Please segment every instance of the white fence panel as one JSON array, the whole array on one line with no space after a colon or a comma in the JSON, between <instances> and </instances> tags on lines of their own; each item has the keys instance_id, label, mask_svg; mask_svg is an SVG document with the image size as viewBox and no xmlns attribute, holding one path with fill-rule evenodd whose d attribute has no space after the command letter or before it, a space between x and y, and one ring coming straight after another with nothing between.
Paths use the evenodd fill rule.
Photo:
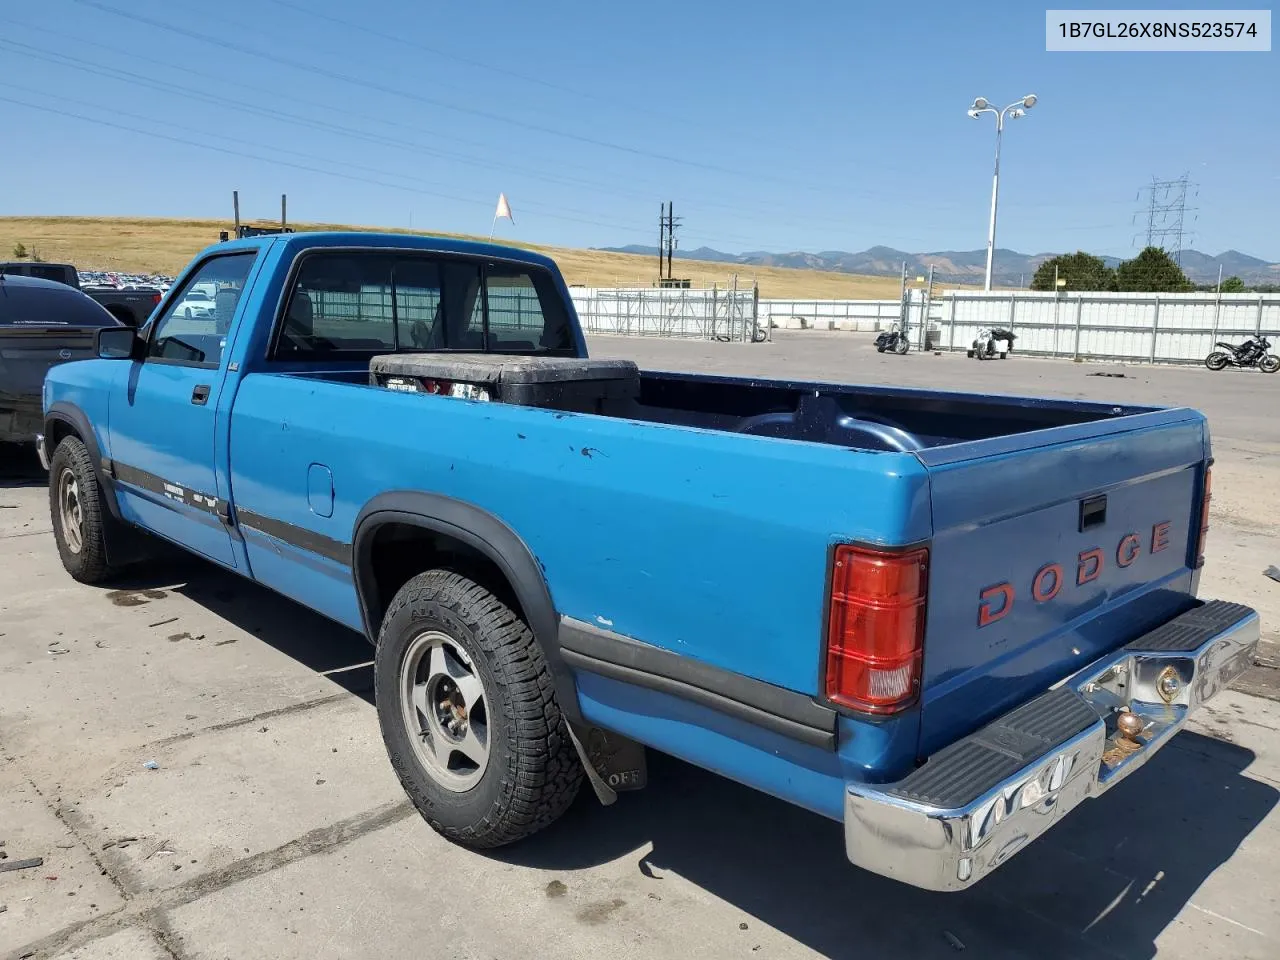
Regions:
<instances>
[{"instance_id":1,"label":"white fence panel","mask_svg":"<svg viewBox=\"0 0 1280 960\"><path fill-rule=\"evenodd\" d=\"M999 327L1010 329L1017 335L1015 350L1025 354L1155 362L1199 362L1212 348L1217 339L1238 342L1259 332L1280 341L1280 295L1191 293L1187 294L1053 293L945 291L941 296L939 349L967 350L982 328Z\"/></svg>"},{"instance_id":2,"label":"white fence panel","mask_svg":"<svg viewBox=\"0 0 1280 960\"><path fill-rule=\"evenodd\" d=\"M1261 332L1280 346L1280 294L1047 293L1015 291L948 290L928 298L923 290L909 290L907 325L912 344L923 348L926 334L933 349L968 350L983 328L1007 328L1016 333L1015 352L1032 355L1155 362L1200 362L1219 339L1238 343ZM899 300L756 299L754 289L570 288L574 302L586 332L730 340L762 339L770 328L879 332L901 322L904 304Z\"/></svg>"}]
</instances>

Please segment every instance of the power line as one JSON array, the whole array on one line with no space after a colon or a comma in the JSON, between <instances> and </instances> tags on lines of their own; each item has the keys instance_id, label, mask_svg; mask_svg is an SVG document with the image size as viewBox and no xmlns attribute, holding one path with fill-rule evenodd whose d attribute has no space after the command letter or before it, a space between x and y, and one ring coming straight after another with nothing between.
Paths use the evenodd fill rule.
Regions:
<instances>
[{"instance_id":1,"label":"power line","mask_svg":"<svg viewBox=\"0 0 1280 960\"><path fill-rule=\"evenodd\" d=\"M247 46L116 8L96 0L73 0L73 2L116 16L272 63L405 99L522 128L603 148L724 174L770 179L788 183L785 179L745 173L718 165L686 159L570 132L473 107L461 105L319 67L283 56L276 52L267 53Z\"/></svg>"},{"instance_id":2,"label":"power line","mask_svg":"<svg viewBox=\"0 0 1280 960\"><path fill-rule=\"evenodd\" d=\"M536 76L519 72L500 66L469 58L453 52L426 44L420 41L380 31L358 21L338 17L315 10L289 0L268 0L276 5L314 18L327 21L348 29L353 29L372 36L446 59L553 90L615 107L616 103L591 91L558 84ZM626 109L668 119L666 115L640 105L626 104Z\"/></svg>"},{"instance_id":3,"label":"power line","mask_svg":"<svg viewBox=\"0 0 1280 960\"><path fill-rule=\"evenodd\" d=\"M442 150L416 142L361 130L209 93L194 87L187 86L11 40L0 38L0 44L20 55L168 94L179 92L207 103L223 106L251 114L341 135L363 141L462 162L552 183L593 187L634 199L646 199L651 195L618 188L610 183L544 173L537 168L520 168L514 172L504 164L470 154ZM814 223L828 223L844 226L848 220L819 216L805 218L804 224L772 217L764 221L749 217L744 218L746 223L766 222L771 226L796 226ZM694 206L732 210L741 217L743 204L713 201L700 196ZM748 240L727 235L708 237L692 234L693 238L721 242L753 243ZM160 62L161 66L213 79L212 75ZM263 93L271 92L251 85L231 81L232 85ZM65 37L92 46L107 46L71 37ZM328 105L312 101L298 100L328 109L333 109ZM392 121L380 121L397 126L408 126ZM117 108L101 106L109 111Z\"/></svg>"},{"instance_id":4,"label":"power line","mask_svg":"<svg viewBox=\"0 0 1280 960\"><path fill-rule=\"evenodd\" d=\"M6 97L0 101L38 111L167 141L196 149L212 151L227 155L264 162L327 176L463 203L474 206L488 206L488 201L479 201L472 197L465 197L329 170L314 166L223 147L208 143L170 136L151 130L131 126L12 98ZM634 230L635 226L631 226L551 213L543 213L547 218L624 230ZM280 148L224 137L225 142L236 142L264 149L285 152ZM142 118L150 122L172 126L166 122L151 118ZM527 203L528 208L541 209L543 204ZM398 174L385 174L406 179ZM61 101L71 98L55 97ZM55 95L40 94L51 97Z\"/></svg>"},{"instance_id":5,"label":"power line","mask_svg":"<svg viewBox=\"0 0 1280 960\"><path fill-rule=\"evenodd\" d=\"M810 181L795 180L763 173L752 173L720 165L687 159L578 134L467 106L460 105L334 71L282 56L274 52L265 52L237 43L120 9L96 0L70 0L76 3L116 16L268 62L413 101L592 145L716 173L781 184L829 197L831 191ZM883 195L880 191L844 189L844 195L879 198ZM956 203L933 200L927 205L935 209L940 206L960 206Z\"/></svg>"},{"instance_id":6,"label":"power line","mask_svg":"<svg viewBox=\"0 0 1280 960\"><path fill-rule=\"evenodd\" d=\"M21 55L165 93L179 92L213 105L222 106L269 119L282 121L385 146L390 146L444 159L452 159L501 171L509 171L509 166L474 155L442 150L413 141L398 139L249 103L205 92L196 88L150 78L143 75L0 38L0 44ZM535 170L533 178L559 184L597 186L612 190L612 185L575 178L542 173ZM633 197L639 199L645 196L634 192ZM105 105L103 109L116 110Z\"/></svg>"}]
</instances>

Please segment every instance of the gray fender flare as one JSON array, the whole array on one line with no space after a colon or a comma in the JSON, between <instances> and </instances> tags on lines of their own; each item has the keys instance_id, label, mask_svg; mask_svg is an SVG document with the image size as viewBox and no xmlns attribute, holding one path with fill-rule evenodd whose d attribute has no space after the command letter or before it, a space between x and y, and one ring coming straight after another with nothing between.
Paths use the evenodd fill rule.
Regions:
<instances>
[{"instance_id":1,"label":"gray fender flare","mask_svg":"<svg viewBox=\"0 0 1280 960\"><path fill-rule=\"evenodd\" d=\"M383 613L374 577L372 550L377 530L387 523L407 524L452 537L484 555L500 569L515 594L551 672L560 708L569 721L581 721L574 675L560 654L559 617L539 562L518 534L495 515L471 504L447 496L417 491L390 491L374 497L361 510L355 521L352 552L353 572L363 625L367 637L375 644Z\"/></svg>"},{"instance_id":2,"label":"gray fender flare","mask_svg":"<svg viewBox=\"0 0 1280 960\"><path fill-rule=\"evenodd\" d=\"M113 519L120 520L120 512L114 485L103 473L103 459L95 433L86 414L77 406L65 401L58 401L51 405L44 418L45 426L44 432L48 457L52 458L54 447L49 444L54 431L52 426L58 422L68 425L86 446L98 481L98 486Z\"/></svg>"}]
</instances>

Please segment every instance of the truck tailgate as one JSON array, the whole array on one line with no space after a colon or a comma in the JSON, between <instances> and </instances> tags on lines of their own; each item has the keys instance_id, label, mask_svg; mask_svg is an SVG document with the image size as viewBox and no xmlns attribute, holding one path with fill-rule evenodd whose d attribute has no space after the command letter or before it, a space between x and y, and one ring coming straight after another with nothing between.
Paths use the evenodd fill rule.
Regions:
<instances>
[{"instance_id":1,"label":"truck tailgate","mask_svg":"<svg viewBox=\"0 0 1280 960\"><path fill-rule=\"evenodd\" d=\"M1208 442L1204 418L1190 410L1171 410L939 448L919 454L930 472L933 525L922 691L920 756L926 756L1045 689L1072 672L1189 608L1194 603L1196 539L1200 528L1200 500Z\"/></svg>"}]
</instances>

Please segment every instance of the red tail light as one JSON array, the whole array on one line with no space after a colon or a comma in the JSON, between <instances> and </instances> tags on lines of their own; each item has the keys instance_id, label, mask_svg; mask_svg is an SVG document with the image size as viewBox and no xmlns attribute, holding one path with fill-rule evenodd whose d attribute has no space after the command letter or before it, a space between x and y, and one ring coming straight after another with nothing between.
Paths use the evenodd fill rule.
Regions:
<instances>
[{"instance_id":1,"label":"red tail light","mask_svg":"<svg viewBox=\"0 0 1280 960\"><path fill-rule=\"evenodd\" d=\"M895 552L843 545L836 548L832 579L830 618L827 637L825 693L829 700L863 712L879 714L895 713L911 703L918 695L922 662L928 565L928 549Z\"/></svg>"},{"instance_id":2,"label":"red tail light","mask_svg":"<svg viewBox=\"0 0 1280 960\"><path fill-rule=\"evenodd\" d=\"M153 306L158 305L162 299L162 295L159 293L154 293L152 297Z\"/></svg>"},{"instance_id":3,"label":"red tail light","mask_svg":"<svg viewBox=\"0 0 1280 960\"><path fill-rule=\"evenodd\" d=\"M1211 496L1211 480L1212 472L1211 467L1206 467L1205 473L1200 526L1196 550L1196 567L1203 566L1205 559L1205 544L1209 527L1209 516Z\"/></svg>"}]
</instances>

